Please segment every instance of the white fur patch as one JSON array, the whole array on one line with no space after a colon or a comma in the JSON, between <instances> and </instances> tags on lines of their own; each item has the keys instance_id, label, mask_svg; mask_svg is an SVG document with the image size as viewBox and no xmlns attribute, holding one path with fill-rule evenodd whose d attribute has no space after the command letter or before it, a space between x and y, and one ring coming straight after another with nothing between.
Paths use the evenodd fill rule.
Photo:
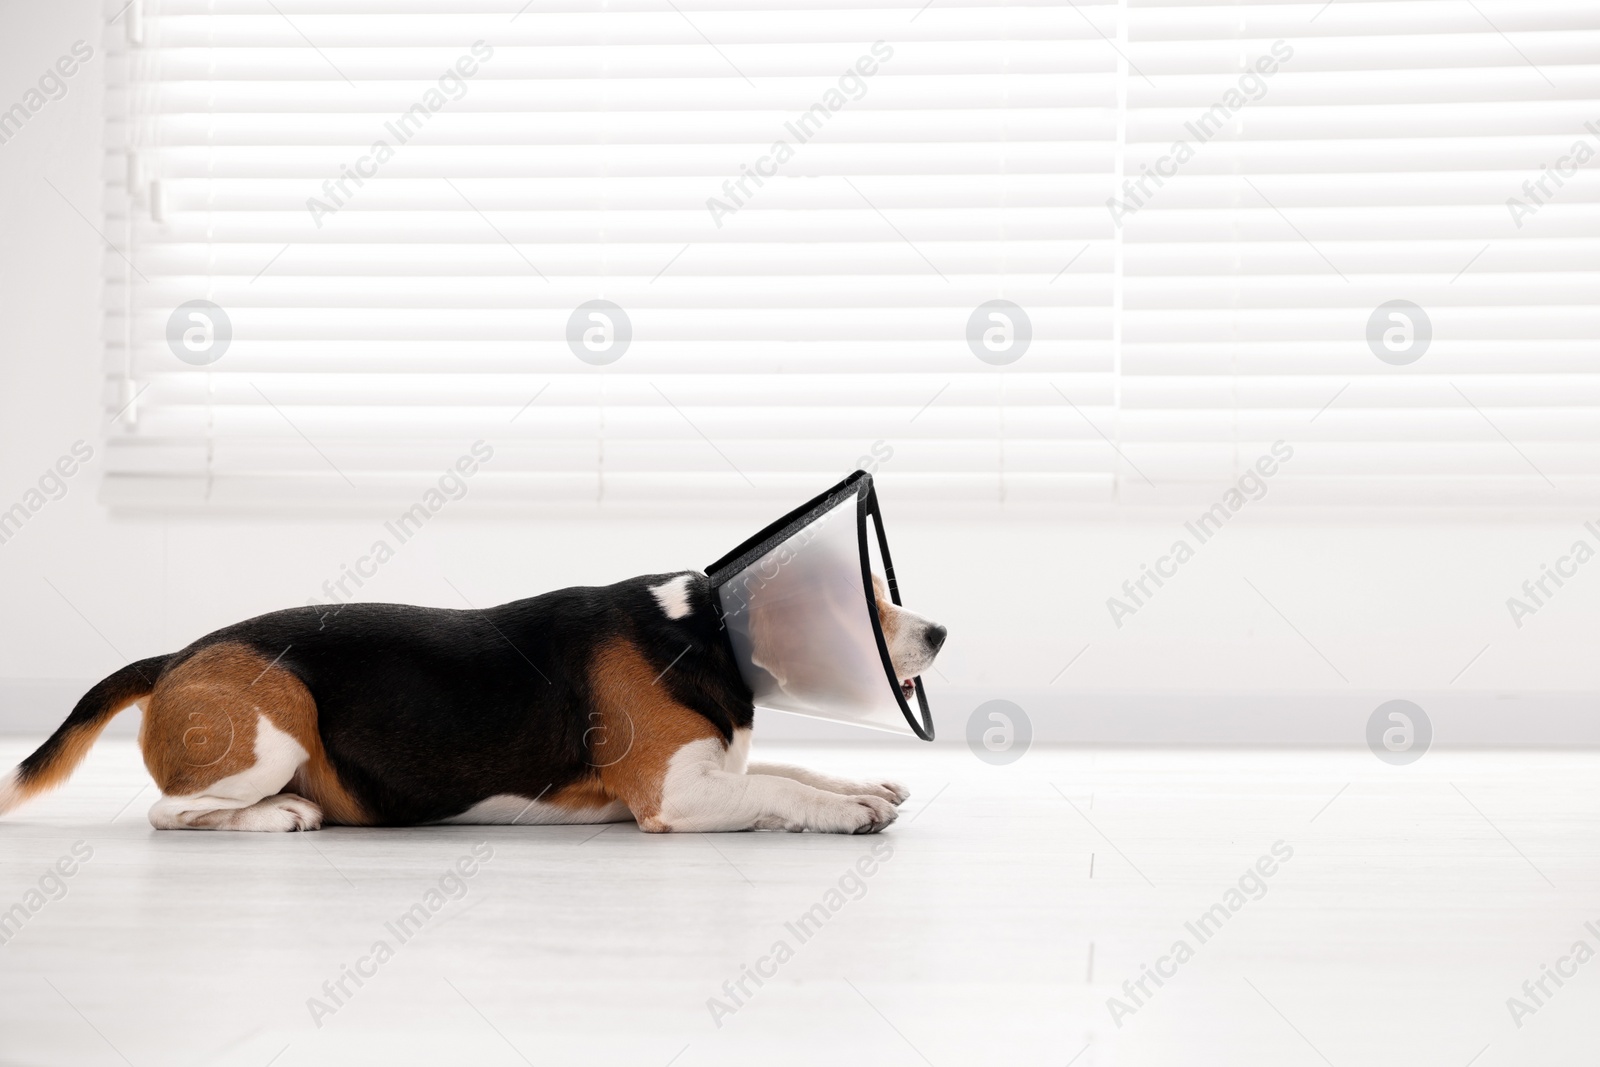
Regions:
<instances>
[{"instance_id":1,"label":"white fur patch","mask_svg":"<svg viewBox=\"0 0 1600 1067\"><path fill-rule=\"evenodd\" d=\"M723 769L729 773L739 775L745 774L748 768L749 756L753 730L748 728L734 730L732 739L727 748L724 756Z\"/></svg>"},{"instance_id":2,"label":"white fur patch","mask_svg":"<svg viewBox=\"0 0 1600 1067\"><path fill-rule=\"evenodd\" d=\"M688 600L689 586L692 575L684 574L649 589L667 617L674 620L687 616L692 611Z\"/></svg>"},{"instance_id":3,"label":"white fur patch","mask_svg":"<svg viewBox=\"0 0 1600 1067\"><path fill-rule=\"evenodd\" d=\"M21 803L24 798L20 784L20 767L7 773L4 777L0 777L0 815L7 813Z\"/></svg>"},{"instance_id":4,"label":"white fur patch","mask_svg":"<svg viewBox=\"0 0 1600 1067\"><path fill-rule=\"evenodd\" d=\"M445 824L492 825L548 825L604 823L632 820L632 815L626 805L615 801L598 807L575 809L562 807L539 800L510 794L502 794L486 798L459 815L443 820Z\"/></svg>"}]
</instances>

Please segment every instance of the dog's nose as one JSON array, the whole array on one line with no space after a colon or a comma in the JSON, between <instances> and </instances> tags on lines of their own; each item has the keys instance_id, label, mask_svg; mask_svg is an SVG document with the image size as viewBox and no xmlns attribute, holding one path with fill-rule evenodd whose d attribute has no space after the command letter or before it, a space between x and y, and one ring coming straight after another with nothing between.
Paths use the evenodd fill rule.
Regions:
<instances>
[{"instance_id":1,"label":"dog's nose","mask_svg":"<svg viewBox=\"0 0 1600 1067\"><path fill-rule=\"evenodd\" d=\"M945 641L948 632L945 626L930 623L925 632L925 639L930 648L935 652L939 651Z\"/></svg>"}]
</instances>

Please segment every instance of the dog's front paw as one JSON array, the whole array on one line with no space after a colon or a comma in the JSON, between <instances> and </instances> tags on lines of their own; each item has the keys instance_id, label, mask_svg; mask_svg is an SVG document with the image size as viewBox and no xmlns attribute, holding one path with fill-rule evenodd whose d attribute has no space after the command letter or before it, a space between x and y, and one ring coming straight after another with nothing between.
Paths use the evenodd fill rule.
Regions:
<instances>
[{"instance_id":1,"label":"dog's front paw","mask_svg":"<svg viewBox=\"0 0 1600 1067\"><path fill-rule=\"evenodd\" d=\"M858 834L879 832L897 819L899 813L892 804L873 796L853 796L846 799L855 802L868 810L869 817L867 822L856 827L852 832Z\"/></svg>"},{"instance_id":2,"label":"dog's front paw","mask_svg":"<svg viewBox=\"0 0 1600 1067\"><path fill-rule=\"evenodd\" d=\"M831 783L831 791L850 796L864 795L877 797L897 806L910 796L909 788L892 780L868 780L841 780Z\"/></svg>"},{"instance_id":3,"label":"dog's front paw","mask_svg":"<svg viewBox=\"0 0 1600 1067\"><path fill-rule=\"evenodd\" d=\"M813 825L813 829L822 832L857 834L877 833L896 820L898 813L894 806L880 797L867 795L839 796L830 804Z\"/></svg>"},{"instance_id":4,"label":"dog's front paw","mask_svg":"<svg viewBox=\"0 0 1600 1067\"><path fill-rule=\"evenodd\" d=\"M899 807L910 795L910 789L903 784L893 781L883 780L872 783L874 795L881 795L895 805Z\"/></svg>"}]
</instances>

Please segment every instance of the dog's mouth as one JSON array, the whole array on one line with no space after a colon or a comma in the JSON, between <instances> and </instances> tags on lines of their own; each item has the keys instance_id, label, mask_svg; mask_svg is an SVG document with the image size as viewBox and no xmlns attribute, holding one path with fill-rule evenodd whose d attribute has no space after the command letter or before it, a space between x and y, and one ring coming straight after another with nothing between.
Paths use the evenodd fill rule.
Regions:
<instances>
[{"instance_id":1,"label":"dog's mouth","mask_svg":"<svg viewBox=\"0 0 1600 1067\"><path fill-rule=\"evenodd\" d=\"M909 702L915 700L916 692L914 678L900 681L900 690L903 697Z\"/></svg>"}]
</instances>

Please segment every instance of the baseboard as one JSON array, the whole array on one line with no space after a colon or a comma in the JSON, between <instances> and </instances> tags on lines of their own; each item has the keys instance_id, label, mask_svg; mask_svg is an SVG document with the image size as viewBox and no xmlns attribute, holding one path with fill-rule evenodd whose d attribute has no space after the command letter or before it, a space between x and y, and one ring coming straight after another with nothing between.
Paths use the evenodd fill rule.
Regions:
<instances>
[{"instance_id":1,"label":"baseboard","mask_svg":"<svg viewBox=\"0 0 1600 1067\"><path fill-rule=\"evenodd\" d=\"M969 721L978 707L992 700L1007 700L1023 711L1035 742L1113 745L1253 745L1360 747L1366 743L1367 723L1379 705L1397 698L1419 706L1431 722L1435 747L1600 747L1600 692L1506 693L1471 691L1394 692L1386 691L1201 693L1109 692L1054 690L981 691L936 689L929 694L939 743L966 743ZM0 679L0 735L44 738L64 719L94 680ZM775 712L759 711L756 736L772 740L918 743L914 739ZM134 736L140 716L134 712L115 719L107 736ZM979 732L991 723L985 714Z\"/></svg>"}]
</instances>

